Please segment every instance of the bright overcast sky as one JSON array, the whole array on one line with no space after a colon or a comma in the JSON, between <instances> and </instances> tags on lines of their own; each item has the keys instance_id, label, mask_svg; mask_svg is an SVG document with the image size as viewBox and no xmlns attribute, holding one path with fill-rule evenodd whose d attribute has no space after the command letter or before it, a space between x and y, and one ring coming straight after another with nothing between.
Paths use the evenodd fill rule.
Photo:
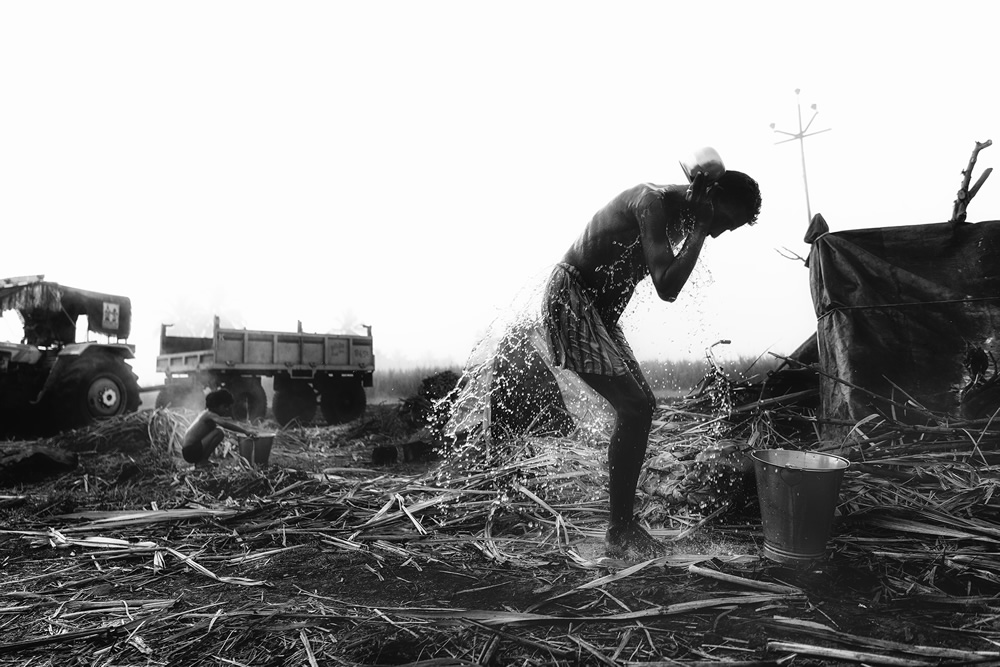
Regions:
<instances>
[{"instance_id":1,"label":"bright overcast sky","mask_svg":"<svg viewBox=\"0 0 1000 667\"><path fill-rule=\"evenodd\" d=\"M522 287L557 261L595 211L624 188L639 182L680 182L679 159L698 146L714 145L728 165L758 179L765 199L758 225L709 242L694 284L673 306L655 300L647 283L624 324L640 359L693 357L718 338L731 339L733 354L788 353L815 330L806 268L776 250L805 255L806 201L798 142L776 145L778 130L798 131L797 103L807 122L818 104L813 130L832 129L804 141L811 205L835 230L946 221L975 141L1000 140L996 43L1000 5L990 2L932 3L888 2L786 3L760 2L252 2L7 2L0 5L0 208L4 235L4 276L42 273L61 284L131 296L139 377L152 376L160 322L173 322L176 334L206 334L216 313L230 326L323 332L372 325L379 367L461 364L485 329ZM994 175L970 206L969 221L1000 219L1000 175ZM976 172L1000 162L1000 145L982 151Z\"/></svg>"}]
</instances>

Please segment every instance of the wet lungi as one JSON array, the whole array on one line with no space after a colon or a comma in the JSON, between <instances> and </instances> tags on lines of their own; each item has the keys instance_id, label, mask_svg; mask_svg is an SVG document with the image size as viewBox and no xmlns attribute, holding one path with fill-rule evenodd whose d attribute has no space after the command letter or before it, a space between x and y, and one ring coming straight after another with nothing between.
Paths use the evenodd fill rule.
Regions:
<instances>
[{"instance_id":1,"label":"wet lungi","mask_svg":"<svg viewBox=\"0 0 1000 667\"><path fill-rule=\"evenodd\" d=\"M639 366L618 322L608 324L602 319L594 303L593 297L577 268L565 263L556 264L547 284L543 309L546 328L553 350L555 365L572 371L607 376L619 376L629 374L628 365Z\"/></svg>"}]
</instances>

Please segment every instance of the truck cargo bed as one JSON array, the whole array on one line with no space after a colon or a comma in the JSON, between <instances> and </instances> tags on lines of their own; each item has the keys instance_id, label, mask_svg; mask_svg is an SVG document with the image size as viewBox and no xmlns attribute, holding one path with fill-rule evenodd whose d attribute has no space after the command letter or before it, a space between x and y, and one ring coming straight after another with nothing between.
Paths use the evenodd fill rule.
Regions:
<instances>
[{"instance_id":1,"label":"truck cargo bed","mask_svg":"<svg viewBox=\"0 0 1000 667\"><path fill-rule=\"evenodd\" d=\"M320 334L296 332L282 332L220 328L217 317L213 336L209 338L190 338L161 335L161 353L157 358L157 371L169 374L213 370L227 370L266 375L282 372L293 375L312 374L319 372L372 372L374 368L372 336L341 334Z\"/></svg>"}]
</instances>

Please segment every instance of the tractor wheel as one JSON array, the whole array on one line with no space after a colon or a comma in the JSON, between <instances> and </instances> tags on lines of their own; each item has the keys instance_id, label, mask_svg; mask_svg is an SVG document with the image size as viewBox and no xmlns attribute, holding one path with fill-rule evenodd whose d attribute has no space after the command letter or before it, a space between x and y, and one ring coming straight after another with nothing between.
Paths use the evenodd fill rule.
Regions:
<instances>
[{"instance_id":1,"label":"tractor wheel","mask_svg":"<svg viewBox=\"0 0 1000 667\"><path fill-rule=\"evenodd\" d=\"M233 418L240 420L260 420L266 416L267 404L266 393L258 379L234 382L232 386L227 385L234 398L232 413Z\"/></svg>"},{"instance_id":2,"label":"tractor wheel","mask_svg":"<svg viewBox=\"0 0 1000 667\"><path fill-rule=\"evenodd\" d=\"M137 377L129 365L121 358L110 354L90 353L73 360L53 387L49 389L48 408L53 420L68 428L74 428L136 411L141 401Z\"/></svg>"},{"instance_id":3,"label":"tractor wheel","mask_svg":"<svg viewBox=\"0 0 1000 667\"><path fill-rule=\"evenodd\" d=\"M315 416L316 404L316 398L315 393L311 385L301 382L297 382L275 391L272 408L275 420L283 427L295 420L302 424L310 424Z\"/></svg>"},{"instance_id":4,"label":"tractor wheel","mask_svg":"<svg viewBox=\"0 0 1000 667\"><path fill-rule=\"evenodd\" d=\"M323 388L320 403L321 411L326 422L331 425L342 424L360 418L366 411L367 397L363 386L360 381L344 380L345 381L332 382Z\"/></svg>"}]
</instances>

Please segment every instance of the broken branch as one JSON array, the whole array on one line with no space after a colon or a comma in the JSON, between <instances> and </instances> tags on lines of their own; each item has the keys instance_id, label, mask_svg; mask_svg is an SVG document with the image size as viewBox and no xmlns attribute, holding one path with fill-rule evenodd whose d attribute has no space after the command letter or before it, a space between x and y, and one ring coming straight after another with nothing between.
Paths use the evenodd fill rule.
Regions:
<instances>
[{"instance_id":1,"label":"broken branch","mask_svg":"<svg viewBox=\"0 0 1000 667\"><path fill-rule=\"evenodd\" d=\"M962 171L963 177L962 184L958 192L953 208L951 222L956 223L965 222L967 214L968 205L993 169L987 169L977 181L976 185L970 189L971 176L981 150L992 145L992 141L988 140L984 142L977 142L966 169Z\"/></svg>"}]
</instances>

